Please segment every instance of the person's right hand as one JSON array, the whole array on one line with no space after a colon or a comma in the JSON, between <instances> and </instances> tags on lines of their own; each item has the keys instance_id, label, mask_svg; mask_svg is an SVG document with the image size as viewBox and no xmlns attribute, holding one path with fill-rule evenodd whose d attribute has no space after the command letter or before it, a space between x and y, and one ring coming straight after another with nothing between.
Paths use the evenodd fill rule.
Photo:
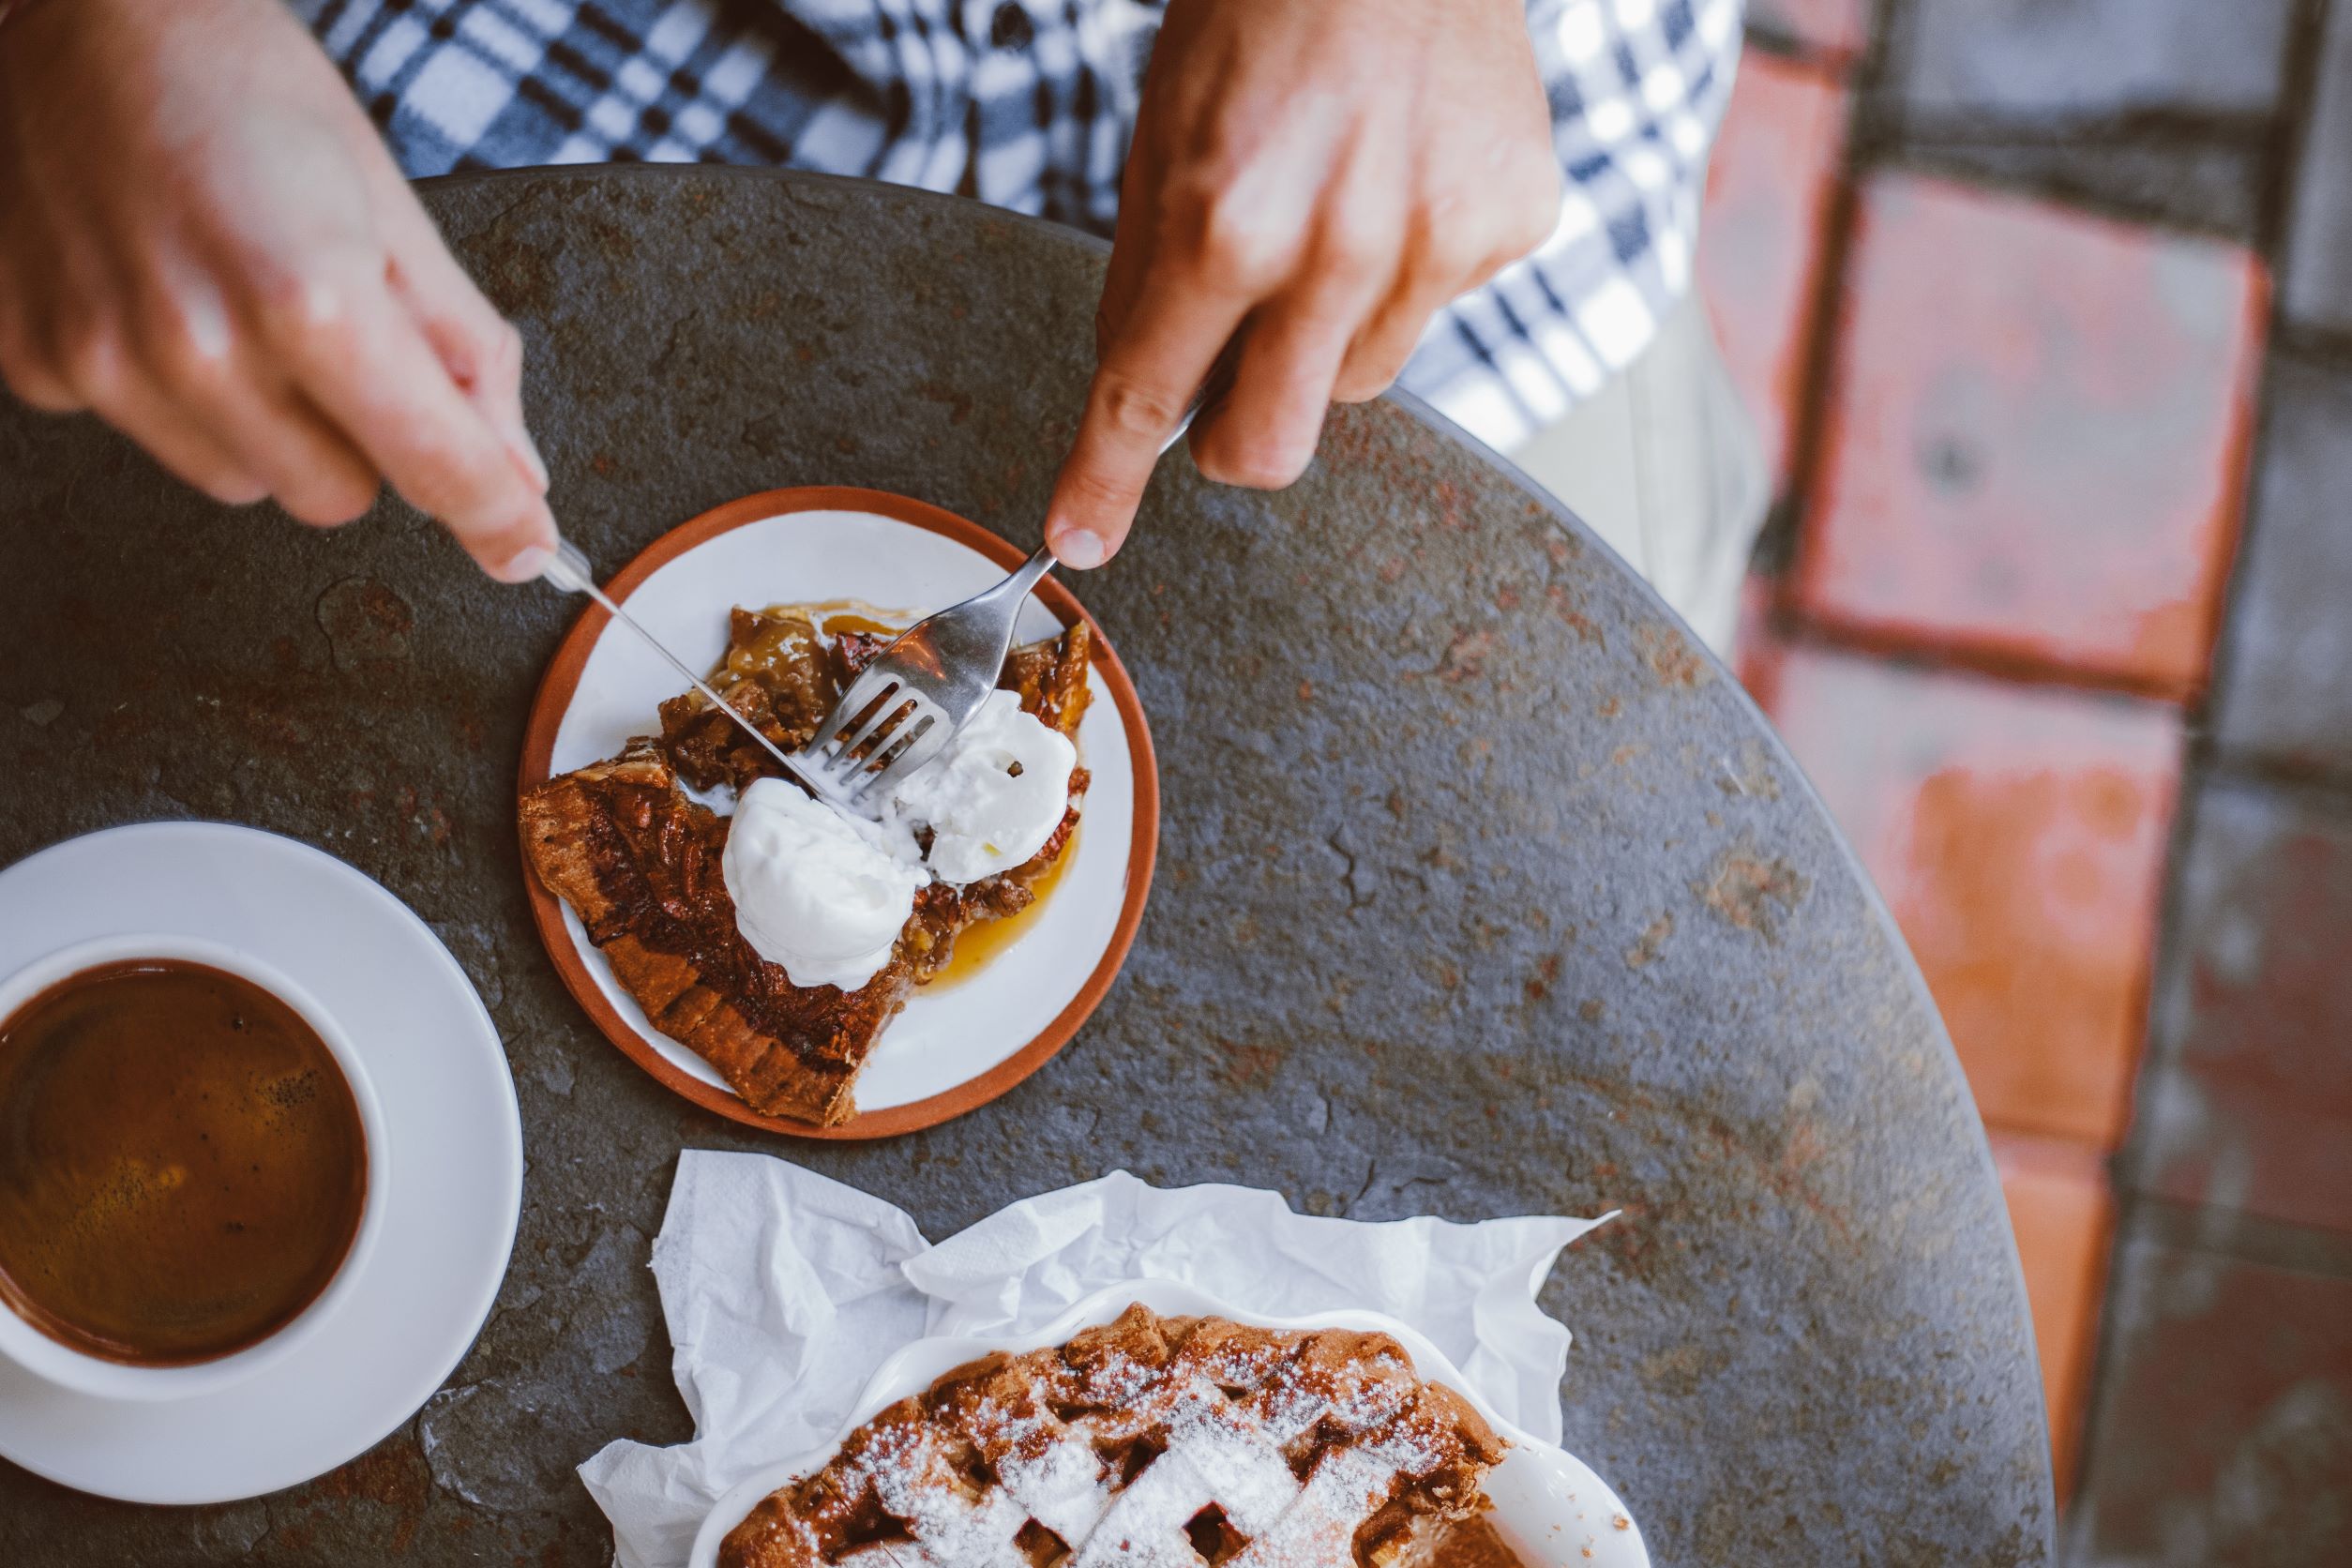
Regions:
<instances>
[{"instance_id":1,"label":"person's right hand","mask_svg":"<svg viewBox=\"0 0 2352 1568\"><path fill-rule=\"evenodd\" d=\"M33 0L0 27L0 376L27 403L51 411L95 410L185 480L227 504L272 497L302 521L334 525L365 512L385 477L416 507L442 520L486 571L513 581L535 575L554 539L543 466L525 430L520 400L520 339L458 266L342 80L280 0Z\"/></svg>"}]
</instances>

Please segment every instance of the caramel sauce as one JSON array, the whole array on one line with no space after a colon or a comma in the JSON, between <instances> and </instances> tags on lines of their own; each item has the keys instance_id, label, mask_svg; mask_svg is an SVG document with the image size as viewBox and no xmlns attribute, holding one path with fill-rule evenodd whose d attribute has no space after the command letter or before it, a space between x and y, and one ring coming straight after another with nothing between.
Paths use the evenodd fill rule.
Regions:
<instances>
[{"instance_id":1,"label":"caramel sauce","mask_svg":"<svg viewBox=\"0 0 2352 1568\"><path fill-rule=\"evenodd\" d=\"M50 1337L85 1353L132 1364L176 1365L214 1359L252 1346L286 1325L323 1292L341 1265L357 1232L368 1187L365 1134L348 1078L319 1034L287 1003L242 977L190 961L151 958L109 964L71 976L37 996L0 1025L0 1300Z\"/></svg>"},{"instance_id":2,"label":"caramel sauce","mask_svg":"<svg viewBox=\"0 0 2352 1568\"><path fill-rule=\"evenodd\" d=\"M833 640L851 633L867 633L894 639L920 618L914 612L890 610L855 599L772 604L760 613L776 618L803 620L814 625L824 639ZM755 654L761 652L756 643L751 651Z\"/></svg>"},{"instance_id":3,"label":"caramel sauce","mask_svg":"<svg viewBox=\"0 0 2352 1568\"><path fill-rule=\"evenodd\" d=\"M886 611L856 601L843 600L795 607L811 617L824 635L836 639L846 633L867 633L894 638L907 629L914 618L900 612Z\"/></svg>"},{"instance_id":4,"label":"caramel sauce","mask_svg":"<svg viewBox=\"0 0 2352 1568\"><path fill-rule=\"evenodd\" d=\"M943 990L970 979L1035 924L1048 898L1076 857L1078 838L1085 827L1082 815L1059 854L1030 886L1034 897L1030 904L1010 916L982 920L957 932L947 964L926 986L926 990Z\"/></svg>"},{"instance_id":5,"label":"caramel sauce","mask_svg":"<svg viewBox=\"0 0 2352 1568\"><path fill-rule=\"evenodd\" d=\"M772 605L759 612L766 622L750 640L732 641L724 658L710 673L711 682L723 693L753 672L799 662L809 647L808 626L815 627L818 644L829 644L849 634L867 633L893 640L915 619L910 612L885 611L858 600L836 600L818 603Z\"/></svg>"}]
</instances>

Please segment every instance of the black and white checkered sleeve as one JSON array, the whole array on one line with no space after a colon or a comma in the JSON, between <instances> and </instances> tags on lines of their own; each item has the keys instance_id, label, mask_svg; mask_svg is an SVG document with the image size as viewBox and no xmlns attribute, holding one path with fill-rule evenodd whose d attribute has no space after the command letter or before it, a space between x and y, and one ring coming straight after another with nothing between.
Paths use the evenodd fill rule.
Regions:
<instances>
[{"instance_id":1,"label":"black and white checkered sleeve","mask_svg":"<svg viewBox=\"0 0 2352 1568\"><path fill-rule=\"evenodd\" d=\"M952 190L1105 234L1110 230L1143 68L1160 19L1157 0L291 0L349 79L412 176L474 168L626 159L787 165ZM1559 223L1544 248L1441 315L1407 369L1403 382L1487 442L1507 448L1588 395L1637 354L1689 281L1705 156L1726 98L1739 45L1739 0L1530 0L1530 18L1567 182Z\"/></svg>"},{"instance_id":2,"label":"black and white checkered sleeve","mask_svg":"<svg viewBox=\"0 0 2352 1568\"><path fill-rule=\"evenodd\" d=\"M1741 0L1535 0L1530 19L1553 113L1555 144L1566 177L1559 223L1536 252L1450 308L1433 323L1401 380L1488 445L1507 450L1591 394L1647 347L1665 314L1690 286L1707 155L1726 102L1741 43Z\"/></svg>"}]
</instances>

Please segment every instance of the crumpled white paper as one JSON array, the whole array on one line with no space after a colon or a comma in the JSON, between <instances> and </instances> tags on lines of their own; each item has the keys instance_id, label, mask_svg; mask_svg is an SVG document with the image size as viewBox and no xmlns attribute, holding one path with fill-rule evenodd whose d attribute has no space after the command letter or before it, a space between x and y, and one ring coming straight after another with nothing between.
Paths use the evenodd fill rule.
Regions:
<instances>
[{"instance_id":1,"label":"crumpled white paper","mask_svg":"<svg viewBox=\"0 0 2352 1568\"><path fill-rule=\"evenodd\" d=\"M1553 1443L1561 1433L1558 1389L1571 1335L1533 1300L1559 1250L1600 1222L1531 1215L1463 1225L1425 1217L1372 1224L1296 1214L1273 1192L1219 1184L1159 1190L1125 1172L1017 1202L934 1247L896 1206L769 1155L685 1151L652 1260L673 1345L672 1374L698 1427L694 1441L667 1449L617 1440L579 1468L582 1479L611 1522L621 1568L683 1568L702 1519L718 1496L757 1468L830 1441L879 1364L915 1338L942 1334L1017 1335L1041 1327L1094 1290L1138 1277L1180 1280L1243 1310L1275 1317L1359 1308L1400 1318L1439 1345L1505 1419Z\"/></svg>"}]
</instances>

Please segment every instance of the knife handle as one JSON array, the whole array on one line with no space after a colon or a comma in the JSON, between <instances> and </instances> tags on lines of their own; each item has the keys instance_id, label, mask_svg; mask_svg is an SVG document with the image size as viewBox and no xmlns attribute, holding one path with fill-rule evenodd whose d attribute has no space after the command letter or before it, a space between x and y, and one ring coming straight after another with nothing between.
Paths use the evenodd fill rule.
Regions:
<instances>
[{"instance_id":1,"label":"knife handle","mask_svg":"<svg viewBox=\"0 0 2352 1568\"><path fill-rule=\"evenodd\" d=\"M585 553L570 541L558 537L553 554L539 575L541 580L565 592L591 593L596 584L593 568Z\"/></svg>"}]
</instances>

